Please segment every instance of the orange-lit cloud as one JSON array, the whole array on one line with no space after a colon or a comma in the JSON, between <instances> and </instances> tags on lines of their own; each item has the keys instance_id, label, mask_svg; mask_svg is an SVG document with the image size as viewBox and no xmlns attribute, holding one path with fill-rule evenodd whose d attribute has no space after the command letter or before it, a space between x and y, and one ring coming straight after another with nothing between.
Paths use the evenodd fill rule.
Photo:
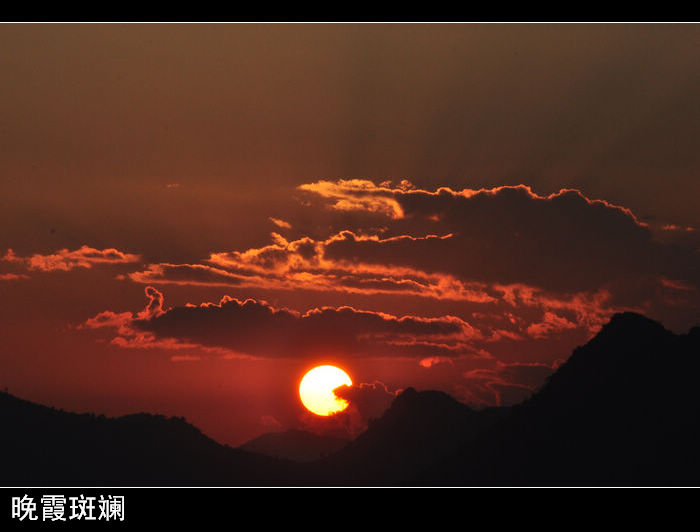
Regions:
<instances>
[{"instance_id":1,"label":"orange-lit cloud","mask_svg":"<svg viewBox=\"0 0 700 532\"><path fill-rule=\"evenodd\" d=\"M21 264L29 270L49 272L54 271L69 271L75 268L91 268L95 265L108 265L134 263L141 260L140 255L125 253L113 248L99 250L85 245L76 250L61 249L51 254L36 254L26 257L17 256L11 248L1 260Z\"/></svg>"},{"instance_id":2,"label":"orange-lit cloud","mask_svg":"<svg viewBox=\"0 0 700 532\"><path fill-rule=\"evenodd\" d=\"M342 211L349 211L362 210L386 215L391 218L398 219L405 216L401 206L392 196L393 190L383 186L376 186L373 182L366 180L354 179L350 180L341 180L337 182L325 181L319 181L314 183L299 185L299 190L316 194L333 202L331 208Z\"/></svg>"},{"instance_id":3,"label":"orange-lit cloud","mask_svg":"<svg viewBox=\"0 0 700 532\"><path fill-rule=\"evenodd\" d=\"M269 220L278 227L282 229L291 229L291 226L292 227L290 223L284 220L272 217L269 217Z\"/></svg>"},{"instance_id":4,"label":"orange-lit cloud","mask_svg":"<svg viewBox=\"0 0 700 532\"><path fill-rule=\"evenodd\" d=\"M496 299L486 291L486 285L482 283L461 281L448 274L437 273L431 274L411 268L330 260L324 257L324 251L328 245L347 238L383 241L375 237L362 237L346 231L322 241L315 241L307 237L290 242L273 233L275 242L269 245L240 252L215 253L207 260L208 264L176 264L164 263L148 265L145 270L130 273L129 277L134 281L146 284L170 284L210 286L255 287L271 289L333 291L362 294L405 294L440 299L461 300L481 303L492 302ZM442 237L429 235L418 239L411 237L397 237L393 240L412 242L416 240L450 238L450 234Z\"/></svg>"},{"instance_id":5,"label":"orange-lit cloud","mask_svg":"<svg viewBox=\"0 0 700 532\"><path fill-rule=\"evenodd\" d=\"M444 357L428 357L419 361L420 366L427 368L433 367L433 366L446 363L451 364L452 362L450 358Z\"/></svg>"},{"instance_id":6,"label":"orange-lit cloud","mask_svg":"<svg viewBox=\"0 0 700 532\"><path fill-rule=\"evenodd\" d=\"M662 226L662 230L669 231L682 231L691 232L696 231L694 230L696 229L691 226L681 226L674 224L666 224Z\"/></svg>"},{"instance_id":7,"label":"orange-lit cloud","mask_svg":"<svg viewBox=\"0 0 700 532\"><path fill-rule=\"evenodd\" d=\"M640 308L646 295L626 293L625 301L616 301L619 285L654 274L691 287L698 283L698 255L694 250L655 241L648 227L627 208L591 198L574 189L563 189L555 194L539 195L524 185L457 191L444 187L431 191L416 188L405 182L398 186L362 180L343 180L336 182L323 181L300 186L302 192L327 201L334 210L340 197L345 202L336 208L356 214L360 224L365 213L385 215L387 224L382 235L361 229L339 231L320 239L304 236L291 240L273 232L271 244L240 251L214 252L201 264L156 263L129 275L132 280L147 284L184 284L290 290L336 291L362 295L383 294L404 295L491 305L513 301L512 290L519 289L518 305L575 309L577 322L593 329L615 308ZM549 318L549 330L561 330L565 321ZM542 335L546 326L531 328L533 334Z\"/></svg>"},{"instance_id":8,"label":"orange-lit cloud","mask_svg":"<svg viewBox=\"0 0 700 532\"><path fill-rule=\"evenodd\" d=\"M147 265L144 270L130 273L128 277L133 281L145 284L162 284L204 286L238 286L251 285L255 286L264 282L260 276L248 276L236 274L223 269L201 264L182 264L160 263Z\"/></svg>"},{"instance_id":9,"label":"orange-lit cloud","mask_svg":"<svg viewBox=\"0 0 700 532\"><path fill-rule=\"evenodd\" d=\"M0 281L12 281L22 279L28 279L29 277L30 276L24 274L8 273L2 273L4 274L0 274Z\"/></svg>"},{"instance_id":10,"label":"orange-lit cloud","mask_svg":"<svg viewBox=\"0 0 700 532\"><path fill-rule=\"evenodd\" d=\"M663 278L662 277L661 282L664 287L670 288L675 290L679 290L688 291L695 290L695 287L689 284L682 281Z\"/></svg>"}]
</instances>

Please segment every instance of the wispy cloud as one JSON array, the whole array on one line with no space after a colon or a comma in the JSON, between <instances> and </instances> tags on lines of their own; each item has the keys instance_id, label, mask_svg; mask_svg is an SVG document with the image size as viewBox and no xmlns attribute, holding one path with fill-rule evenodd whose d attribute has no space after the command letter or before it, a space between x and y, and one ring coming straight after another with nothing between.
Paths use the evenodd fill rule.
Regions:
<instances>
[{"instance_id":1,"label":"wispy cloud","mask_svg":"<svg viewBox=\"0 0 700 532\"><path fill-rule=\"evenodd\" d=\"M76 250L62 249L50 254L36 254L24 257L16 255L12 249L8 249L2 260L23 265L27 270L48 272L55 271L69 271L76 268L91 268L96 265L104 265L125 264L138 262L142 259L139 255L122 252L113 248L108 248L100 250L85 245Z\"/></svg>"}]
</instances>

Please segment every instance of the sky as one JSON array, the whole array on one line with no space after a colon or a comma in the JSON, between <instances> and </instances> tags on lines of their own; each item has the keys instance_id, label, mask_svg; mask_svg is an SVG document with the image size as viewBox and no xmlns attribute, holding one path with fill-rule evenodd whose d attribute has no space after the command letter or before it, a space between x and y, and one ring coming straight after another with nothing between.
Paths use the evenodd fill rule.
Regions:
<instances>
[{"instance_id":1,"label":"sky","mask_svg":"<svg viewBox=\"0 0 700 532\"><path fill-rule=\"evenodd\" d=\"M355 435L405 387L442 390L477 408L522 402L615 312L640 311L677 332L685 332L699 320L700 248L700 28L692 24L5 24L0 25L0 321L0 386L21 397L69 410L117 415L142 411L182 416L219 441L236 446L261 433L288 428ZM296 390L306 370L323 363L337 364L349 373L355 385L339 391L351 404L344 414L325 420L304 410Z\"/></svg>"}]
</instances>

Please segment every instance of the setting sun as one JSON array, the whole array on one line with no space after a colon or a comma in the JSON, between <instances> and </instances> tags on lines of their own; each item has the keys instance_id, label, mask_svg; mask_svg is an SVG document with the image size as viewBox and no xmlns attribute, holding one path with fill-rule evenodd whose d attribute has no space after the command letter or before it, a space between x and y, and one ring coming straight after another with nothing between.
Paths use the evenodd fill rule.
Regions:
<instances>
[{"instance_id":1,"label":"setting sun","mask_svg":"<svg viewBox=\"0 0 700 532\"><path fill-rule=\"evenodd\" d=\"M345 400L337 397L333 392L334 389L343 385L352 385L352 382L348 374L339 368L329 365L322 365L314 368L305 374L299 386L299 393L302 402L307 409L315 414L322 416L327 416L345 410L349 403Z\"/></svg>"}]
</instances>

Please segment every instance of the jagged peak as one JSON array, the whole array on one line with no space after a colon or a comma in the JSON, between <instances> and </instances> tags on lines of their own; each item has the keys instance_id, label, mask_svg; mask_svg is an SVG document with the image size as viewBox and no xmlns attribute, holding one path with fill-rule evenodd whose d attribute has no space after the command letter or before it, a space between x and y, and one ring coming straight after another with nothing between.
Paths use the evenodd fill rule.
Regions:
<instances>
[{"instance_id":1,"label":"jagged peak","mask_svg":"<svg viewBox=\"0 0 700 532\"><path fill-rule=\"evenodd\" d=\"M592 341L597 342L609 340L625 339L625 341L633 343L671 333L665 329L661 323L636 312L615 313L611 318L608 323L604 325Z\"/></svg>"},{"instance_id":2,"label":"jagged peak","mask_svg":"<svg viewBox=\"0 0 700 532\"><path fill-rule=\"evenodd\" d=\"M659 322L652 319L642 314L635 312L628 311L614 314L609 321L606 327L612 328L625 327L623 328L634 327L654 327L663 329L663 325Z\"/></svg>"}]
</instances>

